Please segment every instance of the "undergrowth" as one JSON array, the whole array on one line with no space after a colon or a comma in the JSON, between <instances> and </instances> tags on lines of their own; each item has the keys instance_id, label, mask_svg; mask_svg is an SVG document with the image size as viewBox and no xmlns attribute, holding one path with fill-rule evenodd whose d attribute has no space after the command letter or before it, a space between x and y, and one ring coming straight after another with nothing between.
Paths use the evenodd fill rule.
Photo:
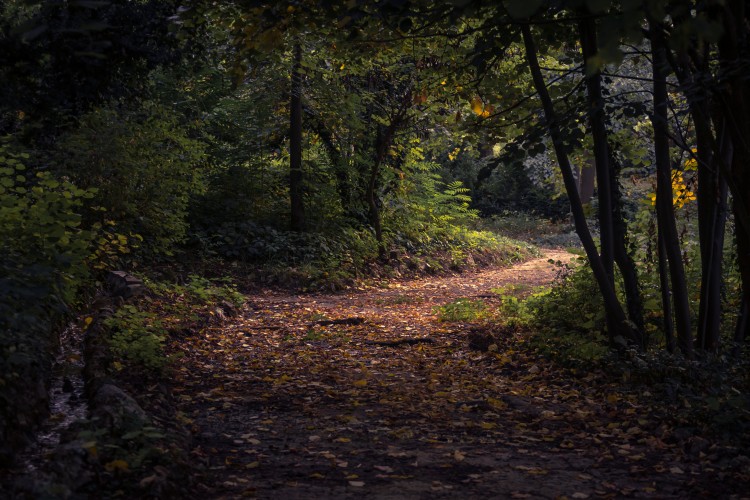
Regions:
<instances>
[{"instance_id":1,"label":"undergrowth","mask_svg":"<svg viewBox=\"0 0 750 500\"><path fill-rule=\"evenodd\" d=\"M440 321L447 322L470 322L485 319L488 315L488 308L482 300L474 300L466 298L461 298L442 306L435 307L433 311L437 314Z\"/></svg>"},{"instance_id":2,"label":"undergrowth","mask_svg":"<svg viewBox=\"0 0 750 500\"><path fill-rule=\"evenodd\" d=\"M125 368L146 373L161 374L168 365L170 360L164 353L164 343L168 335L178 333L191 328L199 328L226 315L229 309L238 309L244 304L245 298L237 289L229 278L219 278L214 281L192 274L184 284L150 280L146 277L142 278L153 297L123 306L111 317L104 321L110 332L108 342L115 358L111 366L119 372Z\"/></svg>"},{"instance_id":3,"label":"undergrowth","mask_svg":"<svg viewBox=\"0 0 750 500\"><path fill-rule=\"evenodd\" d=\"M750 373L747 349L727 341L718 354L701 353L696 361L665 351L658 335L652 335L651 347L643 353L634 349L621 352L610 349L606 333L603 305L589 267L582 262L575 269L562 265L553 286L539 288L525 298L518 298L518 291L513 286L492 291L501 297L501 305L493 314L493 319L504 326L525 331L525 340L528 347L577 374L586 375L596 371L613 380L630 386L635 390L651 396L671 409L669 417L675 426L698 432L728 437L748 434L750 427ZM658 316L651 311L661 305L645 303L647 326L650 332L658 332Z\"/></svg>"}]
</instances>

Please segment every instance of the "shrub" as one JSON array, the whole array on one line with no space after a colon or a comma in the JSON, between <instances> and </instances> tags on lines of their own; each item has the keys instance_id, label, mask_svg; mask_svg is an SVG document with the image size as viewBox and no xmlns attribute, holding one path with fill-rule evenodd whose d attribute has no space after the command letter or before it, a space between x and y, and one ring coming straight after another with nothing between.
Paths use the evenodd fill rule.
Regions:
<instances>
[{"instance_id":1,"label":"shrub","mask_svg":"<svg viewBox=\"0 0 750 500\"><path fill-rule=\"evenodd\" d=\"M123 368L123 362L129 365L141 366L153 370L159 370L164 367L167 361L162 349L166 334L166 331L154 313L139 310L133 305L124 305L114 315L104 321L105 326L111 329L111 336L109 340L109 345L112 351L118 358L114 363L115 368Z\"/></svg>"},{"instance_id":2,"label":"shrub","mask_svg":"<svg viewBox=\"0 0 750 500\"><path fill-rule=\"evenodd\" d=\"M542 352L552 356L565 363L591 362L601 360L609 351L603 332L605 324L604 310L600 294L588 266L582 265L573 270L564 265L559 272L557 281L550 288L543 288L531 294L525 299L519 299L503 290L492 290L501 295L502 303L498 316L504 323L529 329L532 333L532 344Z\"/></svg>"},{"instance_id":3,"label":"shrub","mask_svg":"<svg viewBox=\"0 0 750 500\"><path fill-rule=\"evenodd\" d=\"M184 240L187 229L186 215L190 196L204 190L203 171L200 167L204 157L204 144L189 137L187 128L180 124L176 115L160 105L149 102L142 102L133 107L115 106L95 109L80 119L78 128L63 136L59 143L59 153L66 159L65 170L80 185L97 189L95 203L105 211L90 211L87 216L95 221L112 220L117 222L120 234L140 234L143 238L143 251L153 254L170 254L176 245Z\"/></svg>"},{"instance_id":4,"label":"shrub","mask_svg":"<svg viewBox=\"0 0 750 500\"><path fill-rule=\"evenodd\" d=\"M26 168L21 161L28 156L23 154L16 155L6 146L0 144L0 266L3 271L0 281L0 306L8 309L0 313L0 322L6 322L12 330L14 325L24 329L28 326L26 315L32 310L45 310L56 305L58 309L72 300L78 287L88 274L87 261L95 233L81 228L81 210L84 200L94 197L94 191L81 189L66 180L59 181L47 172L37 172L33 179L26 175Z\"/></svg>"},{"instance_id":5,"label":"shrub","mask_svg":"<svg viewBox=\"0 0 750 500\"><path fill-rule=\"evenodd\" d=\"M440 321L449 322L469 322L479 320L486 317L488 312L485 303L481 300L473 300L466 298L460 298L453 302L434 308L434 312L437 313Z\"/></svg>"}]
</instances>

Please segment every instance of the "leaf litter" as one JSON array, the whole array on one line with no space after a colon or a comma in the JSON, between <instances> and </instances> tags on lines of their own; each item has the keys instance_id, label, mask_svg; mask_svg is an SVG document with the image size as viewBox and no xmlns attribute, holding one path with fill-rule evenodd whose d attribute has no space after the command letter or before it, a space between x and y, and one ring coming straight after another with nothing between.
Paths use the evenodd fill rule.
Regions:
<instances>
[{"instance_id":1,"label":"leaf litter","mask_svg":"<svg viewBox=\"0 0 750 500\"><path fill-rule=\"evenodd\" d=\"M491 289L510 284L542 285L552 281L556 271L548 260L571 260L568 253L550 249L540 258L509 268L491 268L469 275L419 279L394 283L391 287L326 294L291 295L266 289L252 296L243 313L220 324L197 329L172 342L170 349L181 357L173 382L182 417L194 434L192 455L205 469L204 487L211 498L558 498L679 498L712 495L746 499L750 459L736 452L733 460L723 460L721 448L707 444L696 455L674 439L665 414L652 400L594 373L576 377L523 347L523 336L510 330L492 333L503 338L497 349L482 353L469 347L468 333L478 325L439 321L433 309L460 298L482 297L488 305L492 302Z\"/></svg>"}]
</instances>

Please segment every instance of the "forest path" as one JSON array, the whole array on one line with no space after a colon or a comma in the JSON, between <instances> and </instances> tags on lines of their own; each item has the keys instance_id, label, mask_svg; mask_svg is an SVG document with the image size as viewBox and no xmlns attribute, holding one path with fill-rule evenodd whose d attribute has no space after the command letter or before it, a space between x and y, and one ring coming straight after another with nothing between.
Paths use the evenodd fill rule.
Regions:
<instances>
[{"instance_id":1,"label":"forest path","mask_svg":"<svg viewBox=\"0 0 750 500\"><path fill-rule=\"evenodd\" d=\"M488 306L495 300L491 289L511 284L531 287L551 282L559 268L547 260L569 261L575 256L560 250L547 250L542 257L508 268L494 268L454 277L435 277L394 283L387 289L368 289L329 294L286 295L270 290L251 297L249 306L240 316L177 341L171 348L184 354L174 383L182 413L190 419L196 446L192 453L207 465L209 489L200 496L215 498L551 498L645 497L678 498L705 493L698 478L702 465L661 440L664 428L636 398L591 376L585 379L569 377L553 366L519 348L511 332L497 342L498 351L481 353L468 347L472 325L440 322L432 308L463 298L482 298ZM386 344L410 338L414 343ZM712 485L721 479L713 473Z\"/></svg>"}]
</instances>

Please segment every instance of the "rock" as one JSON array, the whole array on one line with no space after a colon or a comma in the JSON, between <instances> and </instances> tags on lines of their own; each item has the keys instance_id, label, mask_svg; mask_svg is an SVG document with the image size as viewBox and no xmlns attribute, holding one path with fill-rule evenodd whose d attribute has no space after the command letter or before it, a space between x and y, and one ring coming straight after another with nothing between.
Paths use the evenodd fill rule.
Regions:
<instances>
[{"instance_id":1,"label":"rock","mask_svg":"<svg viewBox=\"0 0 750 500\"><path fill-rule=\"evenodd\" d=\"M96 392L93 398L92 405L93 409L92 413L92 417L99 418L107 426L112 429L121 429L129 426L135 423L148 421L148 417L146 413L135 400L121 389L111 384L103 384Z\"/></svg>"},{"instance_id":2,"label":"rock","mask_svg":"<svg viewBox=\"0 0 750 500\"><path fill-rule=\"evenodd\" d=\"M147 290L142 281L124 271L111 271L107 274L106 283L110 289L112 295L127 298L146 294Z\"/></svg>"}]
</instances>

